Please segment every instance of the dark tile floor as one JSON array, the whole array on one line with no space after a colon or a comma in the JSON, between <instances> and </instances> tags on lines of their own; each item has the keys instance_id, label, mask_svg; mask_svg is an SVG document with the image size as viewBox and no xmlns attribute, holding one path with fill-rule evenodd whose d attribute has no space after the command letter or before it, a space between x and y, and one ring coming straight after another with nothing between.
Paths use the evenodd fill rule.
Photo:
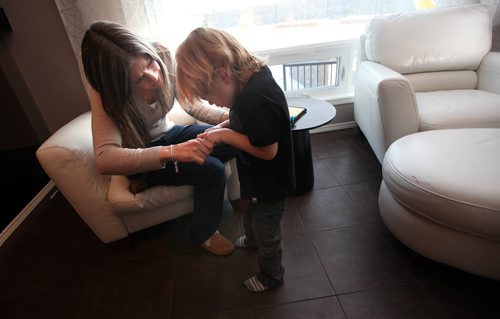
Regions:
<instances>
[{"instance_id":1,"label":"dark tile floor","mask_svg":"<svg viewBox=\"0 0 500 319\"><path fill-rule=\"evenodd\" d=\"M49 179L41 167L35 155L38 145L33 146L0 151L0 166L3 170L2 179L3 189L0 193L0 199L3 204L0 214L0 232L4 229L31 200L48 183Z\"/></svg>"},{"instance_id":2,"label":"dark tile floor","mask_svg":"<svg viewBox=\"0 0 500 319\"><path fill-rule=\"evenodd\" d=\"M500 282L474 276L431 261L409 250L390 234L381 221L377 206L377 197L381 176L381 169L358 129L348 129L311 135L316 177L314 191L289 200L283 223L284 262L286 271L284 287L259 294L248 293L241 282L257 271L256 252L239 250L229 257L214 257L187 242L189 215L134 234L128 238L111 244L102 244L85 225L63 197L58 192L51 200L48 196L0 249L0 318L199 318L208 319L237 318L241 319L286 318L500 318ZM242 233L241 215L234 214L227 203L221 228L222 233L232 240Z\"/></svg>"}]
</instances>

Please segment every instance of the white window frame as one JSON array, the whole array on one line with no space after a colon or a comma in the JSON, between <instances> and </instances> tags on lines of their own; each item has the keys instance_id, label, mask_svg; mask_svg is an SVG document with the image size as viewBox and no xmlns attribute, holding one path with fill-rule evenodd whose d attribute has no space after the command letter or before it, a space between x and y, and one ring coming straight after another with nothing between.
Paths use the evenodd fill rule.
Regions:
<instances>
[{"instance_id":1,"label":"white window frame","mask_svg":"<svg viewBox=\"0 0 500 319\"><path fill-rule=\"evenodd\" d=\"M355 65L357 58L359 39L352 39L350 40L345 40L315 44L258 51L252 52L258 56L264 58L269 66L279 65L289 63L321 61L327 61L339 57L339 73L338 86L331 88L316 88L288 91L284 92L288 96L306 95L311 97L325 100L336 103L348 103L353 102L354 94L354 82L353 84Z\"/></svg>"}]
</instances>

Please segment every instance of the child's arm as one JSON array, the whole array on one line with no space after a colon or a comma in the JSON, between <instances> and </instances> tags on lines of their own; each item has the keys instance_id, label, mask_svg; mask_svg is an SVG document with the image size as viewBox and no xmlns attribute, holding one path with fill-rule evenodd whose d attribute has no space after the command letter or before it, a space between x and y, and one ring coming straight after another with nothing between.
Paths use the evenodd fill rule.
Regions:
<instances>
[{"instance_id":1,"label":"child's arm","mask_svg":"<svg viewBox=\"0 0 500 319\"><path fill-rule=\"evenodd\" d=\"M216 144L221 142L232 146L263 160L272 160L276 156L278 149L278 143L276 142L272 144L266 146L258 147L252 145L246 135L242 134L230 129L226 128L219 129L208 131L200 135L200 137L205 138Z\"/></svg>"},{"instance_id":2,"label":"child's arm","mask_svg":"<svg viewBox=\"0 0 500 319\"><path fill-rule=\"evenodd\" d=\"M206 131L217 130L215 129L225 128L229 127L230 123L230 120L228 119L224 121L207 129Z\"/></svg>"}]
</instances>

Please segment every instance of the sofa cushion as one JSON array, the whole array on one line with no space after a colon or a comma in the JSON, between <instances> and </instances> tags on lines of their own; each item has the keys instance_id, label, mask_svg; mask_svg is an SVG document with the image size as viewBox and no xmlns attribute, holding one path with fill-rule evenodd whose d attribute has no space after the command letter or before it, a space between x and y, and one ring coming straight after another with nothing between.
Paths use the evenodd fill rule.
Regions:
<instances>
[{"instance_id":1,"label":"sofa cushion","mask_svg":"<svg viewBox=\"0 0 500 319\"><path fill-rule=\"evenodd\" d=\"M492 35L491 20L488 6L482 5L473 5L469 6L442 8L406 14L382 15L374 17L368 24L365 42L365 52L368 59L382 64L402 74L446 70L476 70L484 56L490 51Z\"/></svg>"},{"instance_id":2,"label":"sofa cushion","mask_svg":"<svg viewBox=\"0 0 500 319\"><path fill-rule=\"evenodd\" d=\"M418 111L420 118L420 131L449 128L485 127L495 127L500 128L500 95L480 90L454 90L452 91L446 91L424 92L416 93Z\"/></svg>"}]
</instances>

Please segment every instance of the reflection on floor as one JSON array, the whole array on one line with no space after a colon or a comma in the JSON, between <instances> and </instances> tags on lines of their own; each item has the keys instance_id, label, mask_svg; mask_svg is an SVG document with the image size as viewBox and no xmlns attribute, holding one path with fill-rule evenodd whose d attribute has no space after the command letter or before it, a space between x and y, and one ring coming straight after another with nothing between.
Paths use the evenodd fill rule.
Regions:
<instances>
[{"instance_id":1,"label":"reflection on floor","mask_svg":"<svg viewBox=\"0 0 500 319\"><path fill-rule=\"evenodd\" d=\"M126 239L107 245L100 242L80 219L65 199L58 193L52 200L47 197L0 249L0 318L242 318L288 318L500 318L500 283L465 273L431 261L409 250L389 233L380 218L377 206L378 189L381 179L381 168L358 129L348 129L311 135L316 179L314 191L289 200L283 224L284 242L285 286L258 295L248 292L241 283L258 270L255 251L236 250L230 257L214 257L187 242L189 215L137 233ZM232 240L242 233L242 219L227 203L220 231Z\"/></svg>"}]
</instances>

